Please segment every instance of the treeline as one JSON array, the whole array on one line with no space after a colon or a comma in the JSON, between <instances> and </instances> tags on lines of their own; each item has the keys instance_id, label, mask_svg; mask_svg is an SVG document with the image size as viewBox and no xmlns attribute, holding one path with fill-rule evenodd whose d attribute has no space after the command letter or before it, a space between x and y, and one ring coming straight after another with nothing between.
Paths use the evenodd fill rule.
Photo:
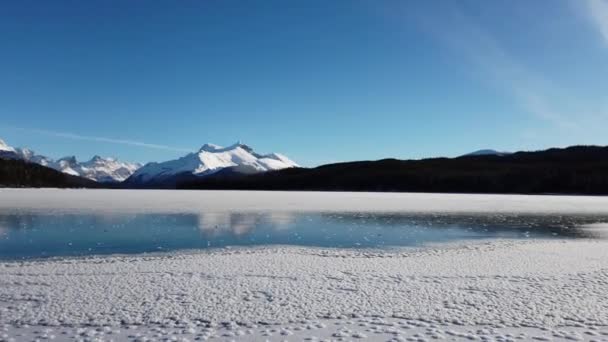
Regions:
<instances>
[{"instance_id":1,"label":"treeline","mask_svg":"<svg viewBox=\"0 0 608 342\"><path fill-rule=\"evenodd\" d=\"M314 168L297 168L246 176L230 174L185 181L177 184L177 188L190 189L290 190L349 191L447 192L452 193L514 193L535 194L552 193L575 194L608 194L608 147L586 146L576 146L563 149L553 149L536 152L522 152L501 156L490 155L482 156L466 156L455 158L440 158L417 160L402 160L390 159L342 163L325 165Z\"/></svg>"},{"instance_id":2,"label":"treeline","mask_svg":"<svg viewBox=\"0 0 608 342\"><path fill-rule=\"evenodd\" d=\"M44 166L15 159L4 159L0 158L0 186L5 187L55 187L64 188L87 187L100 187L100 184L88 179L69 175Z\"/></svg>"}]
</instances>

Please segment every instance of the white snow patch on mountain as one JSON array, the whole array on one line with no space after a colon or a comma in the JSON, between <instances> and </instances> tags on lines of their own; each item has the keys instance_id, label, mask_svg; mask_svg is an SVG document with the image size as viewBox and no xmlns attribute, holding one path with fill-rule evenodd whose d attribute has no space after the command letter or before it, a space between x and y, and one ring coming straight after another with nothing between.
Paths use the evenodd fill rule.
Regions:
<instances>
[{"instance_id":1,"label":"white snow patch on mountain","mask_svg":"<svg viewBox=\"0 0 608 342\"><path fill-rule=\"evenodd\" d=\"M0 151L13 152L15 152L15 149L7 144L6 144L4 140L0 139Z\"/></svg>"}]
</instances>

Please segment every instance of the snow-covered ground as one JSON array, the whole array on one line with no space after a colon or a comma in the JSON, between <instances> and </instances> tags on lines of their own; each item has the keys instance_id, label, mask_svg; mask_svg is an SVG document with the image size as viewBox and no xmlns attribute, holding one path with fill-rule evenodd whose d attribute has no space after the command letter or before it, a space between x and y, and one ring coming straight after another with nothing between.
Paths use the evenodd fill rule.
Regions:
<instances>
[{"instance_id":1,"label":"snow-covered ground","mask_svg":"<svg viewBox=\"0 0 608 342\"><path fill-rule=\"evenodd\" d=\"M123 255L0 262L0 339L19 341L41 339L67 340L236 340L240 341L391 340L587 340L608 341L608 240L598 239L502 240L429 246L418 249L365 250L308 248L288 246L234 248L149 255ZM15 210L162 210L168 212L206 210L281 210L463 212L608 213L608 199L600 197L507 196L406 194L125 191L57 190L7 190L0 191L0 209L4 212ZM606 224L591 224L588 229L600 232L608 230Z\"/></svg>"},{"instance_id":2,"label":"snow-covered ground","mask_svg":"<svg viewBox=\"0 0 608 342\"><path fill-rule=\"evenodd\" d=\"M503 241L465 245L434 246L427 249L380 252L286 247L252 248L147 256L115 256L0 263L0 326L6 326L0 338L53 335L58 339L98 337L129 340L135 337L237 340L300 340L313 337L345 340L362 339L386 340L399 338L432 339L436 337L469 339L486 337L507 339L525 333L526 338L608 339L608 243L604 241L576 240L523 242Z\"/></svg>"}]
</instances>

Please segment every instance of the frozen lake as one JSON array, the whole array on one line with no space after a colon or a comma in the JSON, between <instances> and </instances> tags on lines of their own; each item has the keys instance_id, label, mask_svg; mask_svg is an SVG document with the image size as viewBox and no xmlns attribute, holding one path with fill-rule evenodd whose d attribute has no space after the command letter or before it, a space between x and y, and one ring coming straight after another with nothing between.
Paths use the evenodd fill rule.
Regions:
<instances>
[{"instance_id":1,"label":"frozen lake","mask_svg":"<svg viewBox=\"0 0 608 342\"><path fill-rule=\"evenodd\" d=\"M88 339L125 341L179 339L224 341L377 340L570 340L605 339L608 334L607 264L608 256L608 197L290 192L62 190L2 189L0 193L0 310L0 340L53 339L58 341ZM214 248L224 246L253 246L257 248ZM87 258L45 257L99 255Z\"/></svg>"},{"instance_id":2,"label":"frozen lake","mask_svg":"<svg viewBox=\"0 0 608 342\"><path fill-rule=\"evenodd\" d=\"M7 260L25 258L111 254L126 254L205 249L232 246L259 246L282 245L349 248L417 247L448 242L487 239L513 239L602 238L604 229L587 229L608 222L608 200L600 197L525 196L349 193L220 192L95 190L9 190L0 190L0 259Z\"/></svg>"}]
</instances>

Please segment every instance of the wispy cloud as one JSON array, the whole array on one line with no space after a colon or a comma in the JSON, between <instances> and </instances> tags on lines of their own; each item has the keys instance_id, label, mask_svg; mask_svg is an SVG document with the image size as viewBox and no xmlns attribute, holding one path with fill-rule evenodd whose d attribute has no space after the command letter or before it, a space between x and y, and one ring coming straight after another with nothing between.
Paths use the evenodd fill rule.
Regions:
<instances>
[{"instance_id":1,"label":"wispy cloud","mask_svg":"<svg viewBox=\"0 0 608 342\"><path fill-rule=\"evenodd\" d=\"M423 29L474 67L475 72L481 74L481 77L503 91L528 113L563 128L573 128L577 125L565 115L557 110L550 100L551 96L555 91L551 83L521 63L493 36L473 19L460 10L456 2L442 2L443 6L437 10L416 12L416 19Z\"/></svg>"},{"instance_id":2,"label":"wispy cloud","mask_svg":"<svg viewBox=\"0 0 608 342\"><path fill-rule=\"evenodd\" d=\"M106 143L118 144L146 148L183 152L191 152L191 149L181 148L158 144L155 144L138 141L105 137L83 135L67 132L54 131L34 128L29 128L10 126L3 126L8 128L31 133L40 134L62 138L87 141Z\"/></svg>"},{"instance_id":3,"label":"wispy cloud","mask_svg":"<svg viewBox=\"0 0 608 342\"><path fill-rule=\"evenodd\" d=\"M608 0L585 0L586 4L586 8L590 18L592 22L597 28L599 32L602 36L606 44L608 44Z\"/></svg>"}]
</instances>

